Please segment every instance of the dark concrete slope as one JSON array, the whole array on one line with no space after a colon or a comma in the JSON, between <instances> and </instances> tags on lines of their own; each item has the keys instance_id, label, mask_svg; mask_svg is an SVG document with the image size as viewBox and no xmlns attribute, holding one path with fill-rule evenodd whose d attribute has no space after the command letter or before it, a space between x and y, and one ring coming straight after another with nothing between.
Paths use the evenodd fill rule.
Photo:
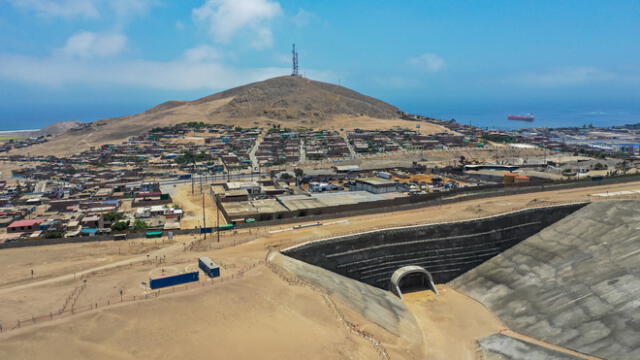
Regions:
<instances>
[{"instance_id":1,"label":"dark concrete slope","mask_svg":"<svg viewBox=\"0 0 640 360\"><path fill-rule=\"evenodd\" d=\"M581 352L608 359L640 359L640 202L636 201L594 202L452 281L452 285L490 308L512 329L536 338Z\"/></svg>"},{"instance_id":2,"label":"dark concrete slope","mask_svg":"<svg viewBox=\"0 0 640 360\"><path fill-rule=\"evenodd\" d=\"M483 360L584 360L585 358L576 356L551 349L518 339L501 334L493 334L478 341L480 346Z\"/></svg>"},{"instance_id":3,"label":"dark concrete slope","mask_svg":"<svg viewBox=\"0 0 640 360\"><path fill-rule=\"evenodd\" d=\"M531 209L490 217L465 221L387 229L311 242L283 251L286 255L383 289L388 289L391 276L399 268L409 265L420 265L432 274L435 283L445 283L538 232L571 213L584 206L584 204L572 204L560 206Z\"/></svg>"}]
</instances>

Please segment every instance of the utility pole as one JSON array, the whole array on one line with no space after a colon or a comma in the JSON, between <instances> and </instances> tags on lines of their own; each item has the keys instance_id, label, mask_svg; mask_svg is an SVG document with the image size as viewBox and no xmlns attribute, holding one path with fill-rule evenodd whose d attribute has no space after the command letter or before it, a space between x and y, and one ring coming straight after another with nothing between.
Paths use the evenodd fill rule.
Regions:
<instances>
[{"instance_id":1,"label":"utility pole","mask_svg":"<svg viewBox=\"0 0 640 360\"><path fill-rule=\"evenodd\" d=\"M201 181L201 185L202 203L202 208L203 224L203 228L206 228L206 219L205 200L205 195L203 190L202 192L202 183ZM206 239L206 232L204 232L203 235L204 239Z\"/></svg>"},{"instance_id":2,"label":"utility pole","mask_svg":"<svg viewBox=\"0 0 640 360\"><path fill-rule=\"evenodd\" d=\"M194 159L192 170L191 177L192 191L192 195L194 195L194 184L195 168L195 161Z\"/></svg>"},{"instance_id":3,"label":"utility pole","mask_svg":"<svg viewBox=\"0 0 640 360\"><path fill-rule=\"evenodd\" d=\"M219 208L220 204L218 194L215 194L215 198L217 214L216 226L217 228L217 241L219 244L220 240L220 219L219 221L220 215L220 210Z\"/></svg>"}]
</instances>

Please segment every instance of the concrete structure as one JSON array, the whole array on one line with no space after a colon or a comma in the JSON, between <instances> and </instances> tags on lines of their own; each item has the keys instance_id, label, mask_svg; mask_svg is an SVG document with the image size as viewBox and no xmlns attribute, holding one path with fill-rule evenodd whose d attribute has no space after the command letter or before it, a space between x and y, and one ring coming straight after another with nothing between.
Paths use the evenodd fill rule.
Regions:
<instances>
[{"instance_id":1,"label":"concrete structure","mask_svg":"<svg viewBox=\"0 0 640 360\"><path fill-rule=\"evenodd\" d=\"M609 359L640 359L640 230L640 201L604 201L588 205L454 280L452 285L485 305L501 318L510 328L527 335L587 354Z\"/></svg>"},{"instance_id":2,"label":"concrete structure","mask_svg":"<svg viewBox=\"0 0 640 360\"><path fill-rule=\"evenodd\" d=\"M494 334L478 340L481 349L482 359L487 360L584 360L585 358L576 356L551 349L505 335L501 334Z\"/></svg>"},{"instance_id":3,"label":"concrete structure","mask_svg":"<svg viewBox=\"0 0 640 360\"><path fill-rule=\"evenodd\" d=\"M408 265L421 266L432 275L434 283L445 283L473 268L543 229L585 205L585 203L532 209L479 219L447 223L396 228L375 231L309 242L283 251L284 254L383 289L388 289L392 274L398 269Z\"/></svg>"},{"instance_id":4,"label":"concrete structure","mask_svg":"<svg viewBox=\"0 0 640 360\"><path fill-rule=\"evenodd\" d=\"M367 178L357 179L354 186L349 189L352 191L367 191L374 194L378 194L399 191L401 191L401 186L394 181L375 177Z\"/></svg>"},{"instance_id":5,"label":"concrete structure","mask_svg":"<svg viewBox=\"0 0 640 360\"><path fill-rule=\"evenodd\" d=\"M394 292L398 297L403 298L402 293L407 290L412 291L413 289L420 290L427 288L431 289L438 295L438 291L435 285L431 274L422 267L413 265L409 265L400 268L393 273L390 280L390 290Z\"/></svg>"},{"instance_id":6,"label":"concrete structure","mask_svg":"<svg viewBox=\"0 0 640 360\"><path fill-rule=\"evenodd\" d=\"M223 201L222 206L228 220L236 220L248 218L252 218L258 221L262 221L329 213L335 213L336 209L343 206L353 206L364 203L386 200L381 196L362 191L356 192L322 193L307 195L277 195L275 199L270 199L232 202Z\"/></svg>"},{"instance_id":7,"label":"concrete structure","mask_svg":"<svg viewBox=\"0 0 640 360\"><path fill-rule=\"evenodd\" d=\"M366 318L391 333L413 344L421 344L423 340L422 333L414 316L397 297L388 292L331 272L326 270L289 257L277 252L271 252L267 258L268 262L287 273L327 291L332 297L336 297Z\"/></svg>"}]
</instances>

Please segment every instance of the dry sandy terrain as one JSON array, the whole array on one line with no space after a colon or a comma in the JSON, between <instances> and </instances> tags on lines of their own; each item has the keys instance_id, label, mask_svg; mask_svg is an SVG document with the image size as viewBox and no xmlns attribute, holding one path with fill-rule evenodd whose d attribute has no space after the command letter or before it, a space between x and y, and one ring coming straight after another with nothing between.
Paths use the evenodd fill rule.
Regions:
<instances>
[{"instance_id":1,"label":"dry sandy terrain","mask_svg":"<svg viewBox=\"0 0 640 360\"><path fill-rule=\"evenodd\" d=\"M370 341L349 330L325 297L306 288L292 285L272 272L262 263L268 251L319 238L393 226L467 219L497 214L527 207L588 200L589 194L640 189L640 182L621 185L546 192L470 201L407 211L351 217L329 221L332 225L290 230L291 225L224 233L220 245L213 239L203 240L190 236L179 237L173 244L147 241L123 255L122 249L127 243L112 242L35 247L0 251L0 272L3 276L0 292L0 322L5 330L0 336L0 358L26 358L30 359L83 358L197 358L205 356L216 358L344 358L367 359L376 358L379 354ZM425 329L438 323L442 332L426 331L424 350L435 359L448 351L470 353L474 339L500 326L489 314L473 307L466 298L445 288L441 297L416 294L409 295L407 303ZM170 294L163 293L157 298L147 285L149 277L195 269L195 260L202 255L209 256L222 265L223 283L217 282L212 285L200 278L204 287ZM390 333L366 321L340 303L335 304L350 322L362 325L393 358L421 358L419 351L404 352ZM67 315L52 321L38 320L35 325L30 324L31 317L72 308L85 310L79 315ZM124 303L118 306L120 289L126 298L152 296L150 300ZM445 335L460 328L470 328L460 333L464 346ZM22 320L20 329L8 331L18 320ZM35 279L30 278L30 268L35 268ZM83 273L75 279L72 273Z\"/></svg>"},{"instance_id":2,"label":"dry sandy terrain","mask_svg":"<svg viewBox=\"0 0 640 360\"><path fill-rule=\"evenodd\" d=\"M79 152L101 144L122 142L132 135L141 135L154 127L173 125L183 122L198 121L196 122L231 124L245 127L260 126L268 127L272 123L291 128L300 126L316 128L373 128L385 128L396 126L415 128L416 122L397 120L401 115L399 109L389 104L346 88L301 77L283 76L238 87L192 101L168 101L140 114L97 121L52 138L49 142L23 149L14 150L13 153L24 154L64 156ZM424 133L447 131L441 126L424 123Z\"/></svg>"},{"instance_id":3,"label":"dry sandy terrain","mask_svg":"<svg viewBox=\"0 0 640 360\"><path fill-rule=\"evenodd\" d=\"M222 225L226 224L224 217L222 215L218 216L215 202L210 193L210 183L202 183L202 191L199 183L195 183L193 195L191 184L182 184L176 185L172 192L172 198L173 202L181 207L184 211L184 216L181 220L181 228L188 228L203 227L203 215L202 206L204 197L206 226L210 227L215 226L218 222Z\"/></svg>"},{"instance_id":4,"label":"dry sandy terrain","mask_svg":"<svg viewBox=\"0 0 640 360\"><path fill-rule=\"evenodd\" d=\"M264 267L239 282L230 282L214 287L167 297L159 301L149 301L98 311L47 327L35 333L24 333L3 341L0 351L0 357L15 359L72 359L81 358L104 359L197 359L201 358L224 359L373 359L376 355L366 341L348 332L321 298L306 288L289 286Z\"/></svg>"},{"instance_id":5,"label":"dry sandy terrain","mask_svg":"<svg viewBox=\"0 0 640 360\"><path fill-rule=\"evenodd\" d=\"M289 122L276 120L264 117L240 118L213 117L209 115L209 107L202 109L184 105L179 108L151 114L146 113L105 121L100 126L86 130L78 130L59 135L53 138L49 142L32 146L27 148L12 150L10 154L22 154L68 156L87 150L92 147L108 143L113 144L121 143L134 134L142 134L154 127L175 125L179 123L195 121L202 121L208 123L226 124L247 127L259 126L268 128L273 124L278 124L285 128L295 128L299 126L310 128L327 129L343 129L350 130L358 128L367 129L382 129L400 127L415 129L416 122L397 119L380 119L363 116L338 116L329 120L316 122L312 121ZM452 132L438 125L427 123L421 123L422 127L419 132L426 134L445 132ZM215 106L221 106L232 99L216 102Z\"/></svg>"},{"instance_id":6,"label":"dry sandy terrain","mask_svg":"<svg viewBox=\"0 0 640 360\"><path fill-rule=\"evenodd\" d=\"M403 301L417 318L422 329L425 340L426 358L432 360L476 360L476 341L499 331L505 328L501 321L486 308L472 299L445 285L439 285L438 289L441 294L437 295L431 291L424 291L405 294Z\"/></svg>"}]
</instances>

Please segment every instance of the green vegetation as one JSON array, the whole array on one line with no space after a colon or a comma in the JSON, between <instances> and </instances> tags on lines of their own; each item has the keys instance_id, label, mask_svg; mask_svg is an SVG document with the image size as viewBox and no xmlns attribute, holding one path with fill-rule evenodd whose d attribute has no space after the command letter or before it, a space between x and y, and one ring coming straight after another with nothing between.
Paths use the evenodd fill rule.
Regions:
<instances>
[{"instance_id":1,"label":"green vegetation","mask_svg":"<svg viewBox=\"0 0 640 360\"><path fill-rule=\"evenodd\" d=\"M133 229L136 230L144 230L148 228L148 224L144 221L142 220L135 220L133 224Z\"/></svg>"},{"instance_id":2,"label":"green vegetation","mask_svg":"<svg viewBox=\"0 0 640 360\"><path fill-rule=\"evenodd\" d=\"M514 137L508 135L500 134L494 134L496 135L490 134L486 134L482 136L484 139L492 142L501 143L517 143L518 139Z\"/></svg>"},{"instance_id":3,"label":"green vegetation","mask_svg":"<svg viewBox=\"0 0 640 360\"><path fill-rule=\"evenodd\" d=\"M112 223L111 229L114 231L124 231L129 229L129 226L130 222L128 221L119 221L113 224Z\"/></svg>"},{"instance_id":4,"label":"green vegetation","mask_svg":"<svg viewBox=\"0 0 640 360\"><path fill-rule=\"evenodd\" d=\"M123 213L115 212L109 212L103 215L103 219L108 222L115 222L123 219L127 216Z\"/></svg>"},{"instance_id":5,"label":"green vegetation","mask_svg":"<svg viewBox=\"0 0 640 360\"><path fill-rule=\"evenodd\" d=\"M210 160L210 156L203 152L196 154L191 150L186 150L180 157L176 158L176 163L181 164L198 162L208 160Z\"/></svg>"},{"instance_id":6,"label":"green vegetation","mask_svg":"<svg viewBox=\"0 0 640 360\"><path fill-rule=\"evenodd\" d=\"M64 235L64 233L59 231L50 231L44 233L44 238L47 239L51 239L62 238Z\"/></svg>"},{"instance_id":7,"label":"green vegetation","mask_svg":"<svg viewBox=\"0 0 640 360\"><path fill-rule=\"evenodd\" d=\"M21 140L27 137L21 136L0 136L0 142L4 142Z\"/></svg>"},{"instance_id":8,"label":"green vegetation","mask_svg":"<svg viewBox=\"0 0 640 360\"><path fill-rule=\"evenodd\" d=\"M608 166L606 164L598 163L594 165L594 170L604 170L608 169Z\"/></svg>"}]
</instances>

